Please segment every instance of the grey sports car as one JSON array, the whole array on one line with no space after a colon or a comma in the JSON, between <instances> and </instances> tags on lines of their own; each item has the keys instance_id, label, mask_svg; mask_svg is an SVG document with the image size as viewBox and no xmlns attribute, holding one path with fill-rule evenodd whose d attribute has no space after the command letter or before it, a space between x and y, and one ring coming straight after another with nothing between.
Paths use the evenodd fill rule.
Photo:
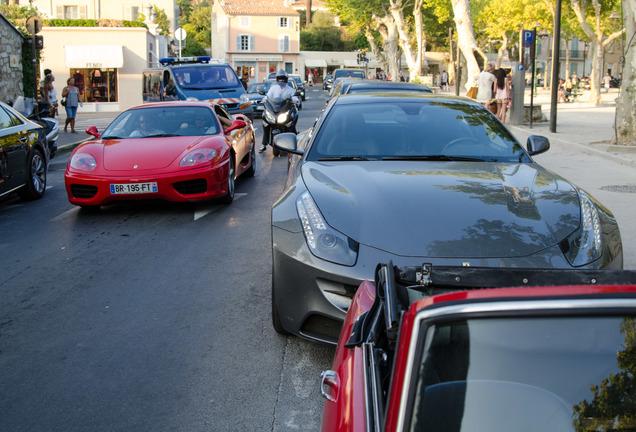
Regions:
<instances>
[{"instance_id":1,"label":"grey sports car","mask_svg":"<svg viewBox=\"0 0 636 432\"><path fill-rule=\"evenodd\" d=\"M371 279L377 263L391 260L398 265L447 265L522 268L622 268L623 258L619 228L611 212L587 193L561 177L535 163L530 156L549 150L547 137L529 136L526 150L488 110L469 99L412 93L370 93L340 96L331 102L308 132L300 135L282 134L273 139L276 147L292 154L288 179L283 194L272 207L272 254L273 258L272 309L274 328L281 334L291 333L319 342L334 343L355 291L363 279Z\"/></svg>"}]
</instances>

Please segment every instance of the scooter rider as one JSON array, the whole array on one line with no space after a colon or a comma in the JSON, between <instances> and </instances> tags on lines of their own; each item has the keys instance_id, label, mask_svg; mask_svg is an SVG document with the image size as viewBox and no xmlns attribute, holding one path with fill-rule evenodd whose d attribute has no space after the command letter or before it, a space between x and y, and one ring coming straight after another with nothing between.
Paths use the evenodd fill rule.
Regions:
<instances>
[{"instance_id":1,"label":"scooter rider","mask_svg":"<svg viewBox=\"0 0 636 432\"><path fill-rule=\"evenodd\" d=\"M274 99L278 98L285 99L291 99L294 104L298 104L299 100L295 95L295 91L292 87L288 85L288 74L283 70L279 70L276 75L276 80L278 85L272 85L269 90L263 101L264 102L268 99ZM259 151L264 152L267 148L269 133L269 128L270 126L263 122L263 136L262 145Z\"/></svg>"}]
</instances>

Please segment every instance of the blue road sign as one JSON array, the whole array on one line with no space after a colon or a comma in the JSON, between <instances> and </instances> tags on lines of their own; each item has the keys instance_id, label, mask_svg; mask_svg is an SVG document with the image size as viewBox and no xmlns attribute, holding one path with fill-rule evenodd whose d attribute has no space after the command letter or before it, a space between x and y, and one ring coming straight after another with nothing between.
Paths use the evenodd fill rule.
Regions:
<instances>
[{"instance_id":1,"label":"blue road sign","mask_svg":"<svg viewBox=\"0 0 636 432\"><path fill-rule=\"evenodd\" d=\"M523 30L523 46L532 46L533 42L533 38L534 32L531 30Z\"/></svg>"}]
</instances>

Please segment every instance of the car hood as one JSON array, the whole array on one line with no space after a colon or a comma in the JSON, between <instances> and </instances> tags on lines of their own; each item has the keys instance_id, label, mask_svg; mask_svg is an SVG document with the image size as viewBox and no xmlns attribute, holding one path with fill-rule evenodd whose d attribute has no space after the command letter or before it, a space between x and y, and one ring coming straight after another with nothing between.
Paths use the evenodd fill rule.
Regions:
<instances>
[{"instance_id":1,"label":"car hood","mask_svg":"<svg viewBox=\"0 0 636 432\"><path fill-rule=\"evenodd\" d=\"M481 162L438 162L366 161L362 162L307 162L302 168L302 179L329 225L360 243L398 255L437 257L516 257L530 255L556 244L570 234L579 226L580 214L578 194L570 183L537 165Z\"/></svg>"},{"instance_id":2,"label":"car hood","mask_svg":"<svg viewBox=\"0 0 636 432\"><path fill-rule=\"evenodd\" d=\"M152 170L165 168L174 163L187 149L192 148L207 138L197 136L195 137L151 138L127 139L123 140L106 140L102 142L103 164L104 169L108 171L133 171L138 172L145 170Z\"/></svg>"}]
</instances>

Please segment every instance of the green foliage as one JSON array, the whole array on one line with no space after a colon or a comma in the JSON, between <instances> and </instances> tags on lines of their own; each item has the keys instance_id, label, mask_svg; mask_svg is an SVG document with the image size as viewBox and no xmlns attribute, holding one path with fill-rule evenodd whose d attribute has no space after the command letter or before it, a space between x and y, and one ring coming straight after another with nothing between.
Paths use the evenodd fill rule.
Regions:
<instances>
[{"instance_id":1,"label":"green foliage","mask_svg":"<svg viewBox=\"0 0 636 432\"><path fill-rule=\"evenodd\" d=\"M34 66L33 58L32 44L28 42L32 40L27 33L23 31L23 36L27 38L23 46L21 54L22 71L23 75L22 79L23 91L25 97L34 97L36 92L36 88L40 85L34 81L34 67L36 67L36 75L38 75L41 56L41 51L36 49L36 58L37 60Z\"/></svg>"},{"instance_id":2,"label":"green foliage","mask_svg":"<svg viewBox=\"0 0 636 432\"><path fill-rule=\"evenodd\" d=\"M182 6L183 16L179 19L179 24L187 33L187 44L190 45L190 38L197 43L197 49L201 49L211 46L211 19L212 5L207 1L203 1L195 5L191 4L188 0L178 0L177 3Z\"/></svg>"},{"instance_id":3,"label":"green foliage","mask_svg":"<svg viewBox=\"0 0 636 432\"><path fill-rule=\"evenodd\" d=\"M170 34L170 28L171 30L170 22L164 9L158 8L156 4L153 7L155 14L155 24L157 24L160 30L161 28L162 34L166 35Z\"/></svg>"},{"instance_id":4,"label":"green foliage","mask_svg":"<svg viewBox=\"0 0 636 432\"><path fill-rule=\"evenodd\" d=\"M32 16L37 16L43 18L39 11L35 7L31 6L5 5L3 3L0 7L0 12L10 21L16 26L16 20L25 20Z\"/></svg>"},{"instance_id":5,"label":"green foliage","mask_svg":"<svg viewBox=\"0 0 636 432\"><path fill-rule=\"evenodd\" d=\"M48 20L44 20L43 25L49 27L129 27L148 28L143 22L136 21L118 20L106 20L84 19L52 19Z\"/></svg>"},{"instance_id":6,"label":"green foliage","mask_svg":"<svg viewBox=\"0 0 636 432\"><path fill-rule=\"evenodd\" d=\"M304 51L354 51L354 41L343 38L342 32L338 28L332 27L316 27L311 29L300 31L300 49Z\"/></svg>"}]
</instances>

